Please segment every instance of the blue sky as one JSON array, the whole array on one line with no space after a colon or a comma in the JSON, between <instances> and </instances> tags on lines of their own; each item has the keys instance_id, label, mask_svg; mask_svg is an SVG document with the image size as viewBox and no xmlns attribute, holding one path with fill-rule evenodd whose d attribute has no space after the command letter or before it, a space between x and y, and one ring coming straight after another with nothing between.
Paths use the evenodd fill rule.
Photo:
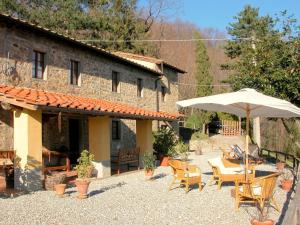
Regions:
<instances>
[{"instance_id":1,"label":"blue sky","mask_svg":"<svg viewBox=\"0 0 300 225\"><path fill-rule=\"evenodd\" d=\"M233 21L233 17L247 4L249 4L259 8L262 15L268 14L273 15L280 12L280 11L287 10L289 14L293 14L300 24L300 0L179 0L182 7L178 13L178 17L183 20L191 22L197 25L202 28L207 27L217 28L225 32L226 27L228 23ZM140 5L144 4L147 0L140 0Z\"/></svg>"}]
</instances>

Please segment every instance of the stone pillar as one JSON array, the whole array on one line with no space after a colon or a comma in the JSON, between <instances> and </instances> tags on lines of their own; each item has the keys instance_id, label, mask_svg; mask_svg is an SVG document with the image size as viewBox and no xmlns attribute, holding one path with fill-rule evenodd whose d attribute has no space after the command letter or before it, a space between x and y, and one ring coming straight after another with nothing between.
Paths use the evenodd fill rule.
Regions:
<instances>
[{"instance_id":1,"label":"stone pillar","mask_svg":"<svg viewBox=\"0 0 300 225\"><path fill-rule=\"evenodd\" d=\"M95 158L95 160L93 163L95 167L95 171L97 172L97 176L98 178L102 178L111 176L110 150L111 130L111 118L107 116L103 117L98 116L96 117L89 117L88 122L89 122L88 126L89 128L89 151L94 154Z\"/></svg>"},{"instance_id":2,"label":"stone pillar","mask_svg":"<svg viewBox=\"0 0 300 225\"><path fill-rule=\"evenodd\" d=\"M253 120L253 136L254 140L259 147L261 147L261 141L260 126L260 117L255 117Z\"/></svg>"},{"instance_id":3,"label":"stone pillar","mask_svg":"<svg viewBox=\"0 0 300 225\"><path fill-rule=\"evenodd\" d=\"M152 126L152 120L136 120L136 139L137 147L141 148L140 149L140 163L141 167L143 165L142 161L144 153L147 152L153 152L153 145Z\"/></svg>"},{"instance_id":4,"label":"stone pillar","mask_svg":"<svg viewBox=\"0 0 300 225\"><path fill-rule=\"evenodd\" d=\"M14 111L14 148L16 152L15 164L14 167L15 171L14 176L14 184L16 189L31 191L39 190L43 188L42 182L43 178L42 173L42 112L39 110L34 111L25 109Z\"/></svg>"}]
</instances>

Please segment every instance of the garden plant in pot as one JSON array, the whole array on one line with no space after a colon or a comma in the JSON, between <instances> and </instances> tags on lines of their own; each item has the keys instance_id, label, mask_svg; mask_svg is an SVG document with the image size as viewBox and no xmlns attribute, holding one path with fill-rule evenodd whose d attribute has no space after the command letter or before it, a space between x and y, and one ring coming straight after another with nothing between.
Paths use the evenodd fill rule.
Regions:
<instances>
[{"instance_id":1,"label":"garden plant in pot","mask_svg":"<svg viewBox=\"0 0 300 225\"><path fill-rule=\"evenodd\" d=\"M276 223L273 220L269 219L268 218L269 214L269 210L270 204L268 204L262 208L257 203L257 208L258 216L257 218L253 218L251 221L251 224L254 225L273 225Z\"/></svg>"},{"instance_id":2,"label":"garden plant in pot","mask_svg":"<svg viewBox=\"0 0 300 225\"><path fill-rule=\"evenodd\" d=\"M176 143L176 137L174 132L172 129L164 127L162 127L157 131L153 133L154 139L153 147L156 155L159 160L160 160L161 166L168 166L168 162L171 157L172 157L173 153L173 148Z\"/></svg>"},{"instance_id":3,"label":"garden plant in pot","mask_svg":"<svg viewBox=\"0 0 300 225\"><path fill-rule=\"evenodd\" d=\"M65 181L66 175L62 175L64 176L60 176L62 177L58 184L55 184L54 187L55 191L57 196L62 197L64 196L65 191L67 184L65 184Z\"/></svg>"},{"instance_id":4,"label":"garden plant in pot","mask_svg":"<svg viewBox=\"0 0 300 225\"><path fill-rule=\"evenodd\" d=\"M77 172L78 176L75 183L78 191L79 193L78 198L82 199L87 198L87 195L88 187L90 183L91 172L91 168L93 168L92 162L94 159L94 155L88 152L90 151L86 150L83 150L78 160L78 164L76 167Z\"/></svg>"},{"instance_id":5,"label":"garden plant in pot","mask_svg":"<svg viewBox=\"0 0 300 225\"><path fill-rule=\"evenodd\" d=\"M146 152L143 157L143 164L145 172L145 174L146 178L151 179L153 175L155 168L155 157L152 152Z\"/></svg>"},{"instance_id":6,"label":"garden plant in pot","mask_svg":"<svg viewBox=\"0 0 300 225\"><path fill-rule=\"evenodd\" d=\"M271 204L270 200L273 198L271 198L261 207L258 203L256 204L257 214L257 215L252 217L254 218L250 221L252 225L274 225L275 223L274 221L268 218L269 216L269 209L271 205ZM274 196L274 193L273 194Z\"/></svg>"},{"instance_id":7,"label":"garden plant in pot","mask_svg":"<svg viewBox=\"0 0 300 225\"><path fill-rule=\"evenodd\" d=\"M282 189L288 192L290 191L293 185L293 176L292 172L288 169L284 169L283 174L282 172L282 176L281 185Z\"/></svg>"}]
</instances>

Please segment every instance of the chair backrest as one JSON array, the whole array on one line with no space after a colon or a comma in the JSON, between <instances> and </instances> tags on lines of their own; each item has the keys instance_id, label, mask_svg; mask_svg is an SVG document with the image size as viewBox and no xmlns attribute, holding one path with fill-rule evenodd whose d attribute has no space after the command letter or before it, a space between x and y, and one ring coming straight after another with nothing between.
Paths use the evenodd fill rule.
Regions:
<instances>
[{"instance_id":1,"label":"chair backrest","mask_svg":"<svg viewBox=\"0 0 300 225\"><path fill-rule=\"evenodd\" d=\"M138 146L137 148L127 149L120 149L118 153L119 160L123 161L130 160L134 160L139 159L139 155L140 149Z\"/></svg>"},{"instance_id":2,"label":"chair backrest","mask_svg":"<svg viewBox=\"0 0 300 225\"><path fill-rule=\"evenodd\" d=\"M244 155L242 150L238 145L234 145L233 148L233 149L235 153L238 157L239 158L244 158Z\"/></svg>"},{"instance_id":3,"label":"chair backrest","mask_svg":"<svg viewBox=\"0 0 300 225\"><path fill-rule=\"evenodd\" d=\"M249 144L249 152L250 156L254 157L255 158L259 158L259 146L256 144Z\"/></svg>"},{"instance_id":4,"label":"chair backrest","mask_svg":"<svg viewBox=\"0 0 300 225\"><path fill-rule=\"evenodd\" d=\"M179 170L183 170L183 166L182 161L178 160L176 160L172 159L174 160L169 160L169 165L172 169L174 175L177 174L178 169Z\"/></svg>"},{"instance_id":5,"label":"chair backrest","mask_svg":"<svg viewBox=\"0 0 300 225\"><path fill-rule=\"evenodd\" d=\"M4 151L0 151L0 158L10 159L13 160L15 155L15 154L14 150L8 150Z\"/></svg>"},{"instance_id":6,"label":"chair backrest","mask_svg":"<svg viewBox=\"0 0 300 225\"><path fill-rule=\"evenodd\" d=\"M256 178L256 182L257 180L259 184L260 183L262 189L261 192L261 197L265 199L269 199L272 198L276 184L277 178L279 177L280 173L272 173L272 174L262 177Z\"/></svg>"}]
</instances>

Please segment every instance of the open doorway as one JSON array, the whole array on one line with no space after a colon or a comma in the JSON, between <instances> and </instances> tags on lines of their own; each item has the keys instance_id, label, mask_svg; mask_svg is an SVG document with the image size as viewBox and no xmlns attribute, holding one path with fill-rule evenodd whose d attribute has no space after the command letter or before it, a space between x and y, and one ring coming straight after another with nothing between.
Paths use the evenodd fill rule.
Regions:
<instances>
[{"instance_id":1,"label":"open doorway","mask_svg":"<svg viewBox=\"0 0 300 225\"><path fill-rule=\"evenodd\" d=\"M69 119L69 140L70 156L69 154L71 164L76 164L80 154L81 135L81 131L80 120L78 119Z\"/></svg>"}]
</instances>

